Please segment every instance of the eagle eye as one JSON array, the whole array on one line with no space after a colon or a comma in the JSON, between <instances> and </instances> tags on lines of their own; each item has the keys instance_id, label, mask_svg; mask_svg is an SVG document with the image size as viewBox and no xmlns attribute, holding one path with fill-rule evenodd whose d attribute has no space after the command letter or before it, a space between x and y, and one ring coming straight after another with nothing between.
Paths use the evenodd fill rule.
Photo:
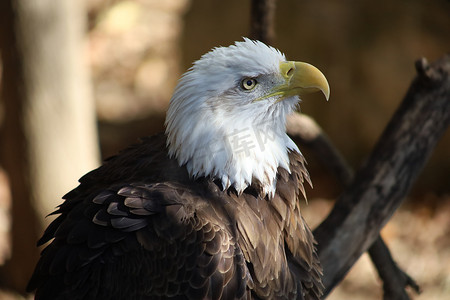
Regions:
<instances>
[{"instance_id":1,"label":"eagle eye","mask_svg":"<svg viewBox=\"0 0 450 300\"><path fill-rule=\"evenodd\" d=\"M257 82L254 78L244 78L241 83L241 87L246 90L251 90L256 86Z\"/></svg>"}]
</instances>

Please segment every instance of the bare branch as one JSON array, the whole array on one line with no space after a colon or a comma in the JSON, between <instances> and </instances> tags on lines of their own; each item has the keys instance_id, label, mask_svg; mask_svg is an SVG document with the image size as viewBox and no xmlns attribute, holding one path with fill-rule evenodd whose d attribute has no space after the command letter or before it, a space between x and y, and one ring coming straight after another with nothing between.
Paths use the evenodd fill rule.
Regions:
<instances>
[{"instance_id":1,"label":"bare branch","mask_svg":"<svg viewBox=\"0 0 450 300\"><path fill-rule=\"evenodd\" d=\"M379 236L369 249L368 251L371 258L377 269L379 275L383 282L384 299L389 300L408 300L410 299L405 290L405 286L409 286L417 293L421 292L420 288L414 280L410 276L400 269L391 256L389 250L380 236Z\"/></svg>"},{"instance_id":2,"label":"bare branch","mask_svg":"<svg viewBox=\"0 0 450 300\"><path fill-rule=\"evenodd\" d=\"M393 214L409 191L412 185L438 141L450 123L450 56L446 56L429 66L424 59L417 63L418 75L414 80L405 98L391 120L366 163L362 166L355 176L355 180L339 199L329 216L314 232L319 244L319 256L324 269L324 284L326 288L326 295L341 280L350 268L378 237L379 232Z\"/></svg>"}]
</instances>

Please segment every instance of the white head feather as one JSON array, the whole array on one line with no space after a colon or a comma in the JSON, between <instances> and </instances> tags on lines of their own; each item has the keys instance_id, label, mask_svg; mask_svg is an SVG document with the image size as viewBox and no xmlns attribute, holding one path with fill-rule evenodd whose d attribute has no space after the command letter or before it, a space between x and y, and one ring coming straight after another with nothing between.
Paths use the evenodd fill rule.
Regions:
<instances>
[{"instance_id":1,"label":"white head feather","mask_svg":"<svg viewBox=\"0 0 450 300\"><path fill-rule=\"evenodd\" d=\"M300 151L286 134L285 129L286 116L294 111L296 105L300 100L297 95L286 97L281 101L279 95L267 96L275 86L285 83L286 79L280 74L280 63L286 61L285 56L278 50L262 43L244 38L244 42L238 42L228 47L215 48L201 57L180 79L170 103L166 119L166 132L169 155L176 157L180 165L185 165L190 175L194 177L210 176L221 181L224 189L234 187L239 194L255 180L259 181L263 188L263 193L271 197L275 193L277 170L279 166L289 171L288 151ZM246 91L242 83L244 79L255 79L257 83L253 89ZM265 100L255 101L263 96Z\"/></svg>"}]
</instances>

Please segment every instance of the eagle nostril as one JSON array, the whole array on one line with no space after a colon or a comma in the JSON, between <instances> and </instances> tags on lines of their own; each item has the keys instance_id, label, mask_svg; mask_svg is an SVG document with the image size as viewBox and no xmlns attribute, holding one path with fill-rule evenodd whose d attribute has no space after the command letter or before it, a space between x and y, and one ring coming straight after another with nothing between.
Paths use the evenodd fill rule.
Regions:
<instances>
[{"instance_id":1,"label":"eagle nostril","mask_svg":"<svg viewBox=\"0 0 450 300\"><path fill-rule=\"evenodd\" d=\"M294 71L294 68L290 68L286 74L289 78L290 77Z\"/></svg>"}]
</instances>

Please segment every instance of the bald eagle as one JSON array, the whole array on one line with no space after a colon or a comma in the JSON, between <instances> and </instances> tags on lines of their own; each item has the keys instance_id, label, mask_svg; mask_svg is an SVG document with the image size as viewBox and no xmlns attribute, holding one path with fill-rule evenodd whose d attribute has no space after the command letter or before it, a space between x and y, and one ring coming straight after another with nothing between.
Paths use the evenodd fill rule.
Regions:
<instances>
[{"instance_id":1,"label":"bald eagle","mask_svg":"<svg viewBox=\"0 0 450 300\"><path fill-rule=\"evenodd\" d=\"M65 200L53 214L59 215L46 229L38 245L49 243L43 251L28 286L29 291L36 291L35 299L319 299L322 291L321 270L312 233L300 213L299 195L304 193L303 183L310 182L304 158L296 145L285 133L286 116L294 111L300 100L299 96L321 90L328 100L329 87L324 75L316 68L307 63L288 61L281 52L258 41L245 39L228 47L219 47L202 56L181 78L175 90L167 112L165 133L143 139L140 144L130 147L81 178L79 186L63 196Z\"/></svg>"}]
</instances>

